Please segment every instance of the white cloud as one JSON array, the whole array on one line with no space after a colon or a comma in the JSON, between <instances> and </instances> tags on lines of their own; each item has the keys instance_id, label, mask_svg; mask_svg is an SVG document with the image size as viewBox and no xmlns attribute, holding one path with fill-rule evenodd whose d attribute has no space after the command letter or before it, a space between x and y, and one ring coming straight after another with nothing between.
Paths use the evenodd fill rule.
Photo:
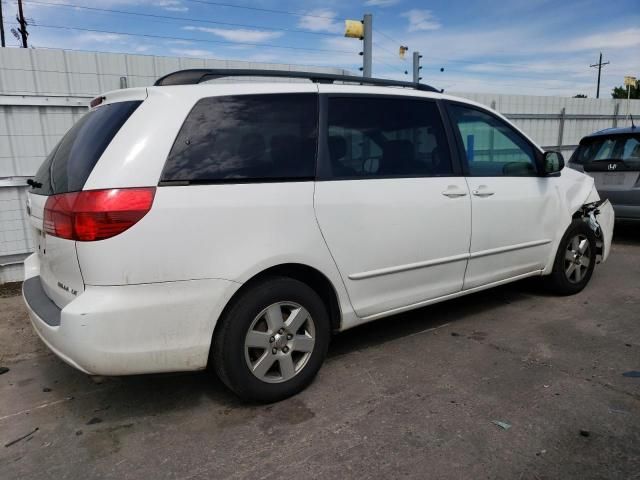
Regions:
<instances>
[{"instance_id":1,"label":"white cloud","mask_svg":"<svg viewBox=\"0 0 640 480\"><path fill-rule=\"evenodd\" d=\"M109 43L118 42L124 40L125 36L118 34L112 33L90 32L80 33L76 38L78 42L84 42Z\"/></svg>"},{"instance_id":2,"label":"white cloud","mask_svg":"<svg viewBox=\"0 0 640 480\"><path fill-rule=\"evenodd\" d=\"M337 33L342 31L342 25L338 22L336 22L335 18L337 14L329 9L316 9L306 12L305 16L301 17L298 22L298 27L302 29L319 32L322 31L333 33Z\"/></svg>"},{"instance_id":3,"label":"white cloud","mask_svg":"<svg viewBox=\"0 0 640 480\"><path fill-rule=\"evenodd\" d=\"M402 0L366 0L364 4L366 6L370 6L387 7L392 6L397 4Z\"/></svg>"},{"instance_id":4,"label":"white cloud","mask_svg":"<svg viewBox=\"0 0 640 480\"><path fill-rule=\"evenodd\" d=\"M183 12L190 10L179 0L161 0L156 4L161 8L168 11Z\"/></svg>"},{"instance_id":5,"label":"white cloud","mask_svg":"<svg viewBox=\"0 0 640 480\"><path fill-rule=\"evenodd\" d=\"M192 31L199 31L213 34L231 42L246 42L259 43L281 37L284 32L272 31L268 31L244 29L227 29L203 27L187 26L182 29Z\"/></svg>"},{"instance_id":6,"label":"white cloud","mask_svg":"<svg viewBox=\"0 0 640 480\"><path fill-rule=\"evenodd\" d=\"M568 51L593 50L606 49L618 49L636 47L640 46L640 28L629 28L629 29L612 32L600 33L592 34L569 41L564 44L557 45L557 50Z\"/></svg>"},{"instance_id":7,"label":"white cloud","mask_svg":"<svg viewBox=\"0 0 640 480\"><path fill-rule=\"evenodd\" d=\"M176 49L174 48L169 51L174 54L179 56L198 57L211 57L212 55L210 51L199 49Z\"/></svg>"},{"instance_id":8,"label":"white cloud","mask_svg":"<svg viewBox=\"0 0 640 480\"><path fill-rule=\"evenodd\" d=\"M400 15L409 19L409 23L408 32L420 31L435 30L441 28L441 25L434 16L431 11L428 10L412 9Z\"/></svg>"}]
</instances>

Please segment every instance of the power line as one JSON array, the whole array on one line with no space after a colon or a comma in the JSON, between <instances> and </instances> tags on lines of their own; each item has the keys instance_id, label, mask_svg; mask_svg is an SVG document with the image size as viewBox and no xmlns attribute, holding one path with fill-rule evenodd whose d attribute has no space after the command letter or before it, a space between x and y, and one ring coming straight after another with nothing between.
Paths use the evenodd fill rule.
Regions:
<instances>
[{"instance_id":1,"label":"power line","mask_svg":"<svg viewBox=\"0 0 640 480\"><path fill-rule=\"evenodd\" d=\"M75 27L59 25L38 24L33 25L38 28L60 29L64 30L81 31L96 33L102 33L129 36L150 38L172 40L177 40L208 43L249 46L258 47L266 47L293 50L308 51L315 51L329 53L333 53L349 55L353 55L356 53L352 51L329 49L325 49L305 47L300 47L261 43L240 42L206 39L202 39L190 37L180 37L126 32Z\"/></svg>"},{"instance_id":2,"label":"power line","mask_svg":"<svg viewBox=\"0 0 640 480\"><path fill-rule=\"evenodd\" d=\"M255 11L259 11L268 13L283 14L302 17L306 17L328 19L334 20L335 16L318 15L305 13L295 12L283 10L270 9L259 7L255 7L244 5L231 4L219 2L210 1L206 0L182 0L186 2L233 8L239 9L243 9Z\"/></svg>"},{"instance_id":3,"label":"power line","mask_svg":"<svg viewBox=\"0 0 640 480\"><path fill-rule=\"evenodd\" d=\"M400 42L394 39L394 38L387 34L383 31L379 29L375 31L377 32L375 33L379 33L399 46L401 45L405 45L405 43Z\"/></svg>"},{"instance_id":4,"label":"power line","mask_svg":"<svg viewBox=\"0 0 640 480\"><path fill-rule=\"evenodd\" d=\"M246 24L216 21L207 19L203 19L156 14L135 12L124 10L102 8L66 3L56 3L40 1L34 1L30 0L30 4L49 6L62 7L91 11L99 13L118 14L160 19L168 19L178 21L182 21L203 23L227 26L236 27L251 28L274 31L281 31L295 33L329 36L333 37L336 34L325 32L318 32L300 29L294 29Z\"/></svg>"}]
</instances>

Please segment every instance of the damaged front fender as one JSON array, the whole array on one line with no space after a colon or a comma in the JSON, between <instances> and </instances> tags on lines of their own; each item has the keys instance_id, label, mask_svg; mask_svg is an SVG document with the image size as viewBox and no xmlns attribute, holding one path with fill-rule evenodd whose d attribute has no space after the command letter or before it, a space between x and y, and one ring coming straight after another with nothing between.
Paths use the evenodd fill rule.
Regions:
<instances>
[{"instance_id":1,"label":"damaged front fender","mask_svg":"<svg viewBox=\"0 0 640 480\"><path fill-rule=\"evenodd\" d=\"M596 237L597 253L597 263L606 261L610 252L615 220L615 214L612 206L608 200L598 200L583 204L575 213L572 217L584 220L593 231Z\"/></svg>"}]
</instances>

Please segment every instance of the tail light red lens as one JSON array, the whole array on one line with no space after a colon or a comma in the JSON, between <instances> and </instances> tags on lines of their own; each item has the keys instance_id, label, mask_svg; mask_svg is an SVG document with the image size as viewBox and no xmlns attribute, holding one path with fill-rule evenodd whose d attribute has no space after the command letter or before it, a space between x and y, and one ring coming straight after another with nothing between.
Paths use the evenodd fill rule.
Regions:
<instances>
[{"instance_id":1,"label":"tail light red lens","mask_svg":"<svg viewBox=\"0 0 640 480\"><path fill-rule=\"evenodd\" d=\"M67 239L79 241L93 241L107 239L124 232L143 218L151 208L155 194L155 187L135 188L92 190L55 195L48 197L44 212L44 229L47 234Z\"/></svg>"}]
</instances>

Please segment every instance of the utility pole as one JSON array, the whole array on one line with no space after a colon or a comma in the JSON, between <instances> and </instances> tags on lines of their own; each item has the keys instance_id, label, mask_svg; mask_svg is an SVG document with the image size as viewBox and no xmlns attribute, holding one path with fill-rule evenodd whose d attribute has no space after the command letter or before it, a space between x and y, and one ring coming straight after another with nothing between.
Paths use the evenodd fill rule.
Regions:
<instances>
[{"instance_id":1,"label":"utility pole","mask_svg":"<svg viewBox=\"0 0 640 480\"><path fill-rule=\"evenodd\" d=\"M345 37L351 38L355 38L363 42L363 50L358 54L363 57L363 65L360 69L363 73L363 77L372 77L372 29L373 19L372 14L365 14L363 20L345 20Z\"/></svg>"},{"instance_id":2,"label":"utility pole","mask_svg":"<svg viewBox=\"0 0 640 480\"><path fill-rule=\"evenodd\" d=\"M599 59L598 63L590 65L590 67L598 67L597 87L596 98L599 98L600 85L601 77L601 71L602 67L609 64L610 62L606 61L608 62L603 63L602 60L602 52L600 52Z\"/></svg>"},{"instance_id":3,"label":"utility pole","mask_svg":"<svg viewBox=\"0 0 640 480\"><path fill-rule=\"evenodd\" d=\"M21 35L22 47L24 48L28 48L27 41L28 32L27 31L27 23L24 17L23 10L22 0L18 0L18 5L19 13L16 19L21 27L17 28Z\"/></svg>"},{"instance_id":4,"label":"utility pole","mask_svg":"<svg viewBox=\"0 0 640 480\"><path fill-rule=\"evenodd\" d=\"M0 44L1 48L6 46L5 41L4 27L3 18L2 7L2 3L0 0Z\"/></svg>"},{"instance_id":5,"label":"utility pole","mask_svg":"<svg viewBox=\"0 0 640 480\"><path fill-rule=\"evenodd\" d=\"M363 20L363 77L368 77L369 79L372 75L372 35L373 19L372 14L365 14Z\"/></svg>"},{"instance_id":6,"label":"utility pole","mask_svg":"<svg viewBox=\"0 0 640 480\"><path fill-rule=\"evenodd\" d=\"M415 83L419 83L419 81L423 78L421 77L420 76L420 71L422 68L422 66L420 66L420 58L422 58L422 56L418 51L414 51L413 54L413 82Z\"/></svg>"}]
</instances>

